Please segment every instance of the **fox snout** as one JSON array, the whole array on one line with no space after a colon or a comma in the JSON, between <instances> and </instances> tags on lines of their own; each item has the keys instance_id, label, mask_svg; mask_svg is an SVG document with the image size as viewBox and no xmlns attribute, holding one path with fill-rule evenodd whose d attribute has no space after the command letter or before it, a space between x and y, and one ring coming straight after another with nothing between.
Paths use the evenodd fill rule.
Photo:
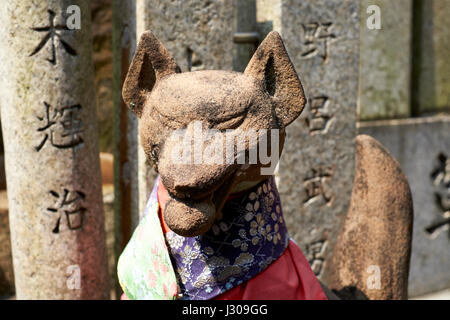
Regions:
<instances>
[{"instance_id":1,"label":"fox snout","mask_svg":"<svg viewBox=\"0 0 450 320\"><path fill-rule=\"evenodd\" d=\"M239 167L236 163L226 163L224 158L210 153L207 149L223 150L223 145L217 141L211 141L203 136L195 133L195 127L203 127L200 122L196 122L197 126L191 123L177 135L173 132L164 142L162 150L158 160L158 169L161 181L169 194L169 199L163 209L165 222L175 232L184 236L194 236L207 232L218 216L228 196L231 192ZM206 161L205 156L210 156Z\"/></svg>"}]
</instances>

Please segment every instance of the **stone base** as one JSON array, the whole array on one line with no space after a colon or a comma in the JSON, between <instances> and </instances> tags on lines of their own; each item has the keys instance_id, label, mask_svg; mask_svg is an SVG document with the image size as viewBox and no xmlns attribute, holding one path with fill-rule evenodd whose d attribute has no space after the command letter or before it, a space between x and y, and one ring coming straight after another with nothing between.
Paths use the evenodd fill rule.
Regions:
<instances>
[{"instance_id":1,"label":"stone base","mask_svg":"<svg viewBox=\"0 0 450 320\"><path fill-rule=\"evenodd\" d=\"M416 297L411 299L412 300L450 300L450 289L449 289L441 291L437 292L436 292L421 296Z\"/></svg>"}]
</instances>

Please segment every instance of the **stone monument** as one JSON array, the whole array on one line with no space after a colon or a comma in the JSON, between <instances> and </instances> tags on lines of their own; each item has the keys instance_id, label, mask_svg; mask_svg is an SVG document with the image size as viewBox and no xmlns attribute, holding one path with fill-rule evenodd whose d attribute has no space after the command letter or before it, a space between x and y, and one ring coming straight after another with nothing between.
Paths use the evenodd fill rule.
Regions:
<instances>
[{"instance_id":1,"label":"stone monument","mask_svg":"<svg viewBox=\"0 0 450 320\"><path fill-rule=\"evenodd\" d=\"M360 1L346 1L324 0L319 1L259 0L257 4L259 24L265 28L272 25L283 37L287 50L298 73L304 84L305 92L308 102L304 112L287 130L287 143L279 164L278 183L286 219L291 235L298 243L310 262L313 270L320 279L326 279L329 264L338 234L349 206L355 167L356 108L358 96L359 32Z\"/></svg>"},{"instance_id":2,"label":"stone monument","mask_svg":"<svg viewBox=\"0 0 450 320\"><path fill-rule=\"evenodd\" d=\"M417 114L432 113L446 111L450 111L450 59L448 59L448 53L450 49L450 30L448 27L448 17L450 13L450 0L436 0L432 1L420 0L415 2L415 23L414 33L417 38L414 45L414 52L415 56L413 74L413 91L415 95L413 102L414 110Z\"/></svg>"},{"instance_id":3,"label":"stone monument","mask_svg":"<svg viewBox=\"0 0 450 320\"><path fill-rule=\"evenodd\" d=\"M1 75L1 113L5 152L14 273L17 299L102 299L108 297L108 285L99 155L97 141L97 131L91 42L89 1L55 1L44 2L25 1L4 3L0 9L1 33L0 39Z\"/></svg>"},{"instance_id":4,"label":"stone monument","mask_svg":"<svg viewBox=\"0 0 450 320\"><path fill-rule=\"evenodd\" d=\"M395 1L383 0L362 0L361 5L360 61L360 82L359 93L360 97L359 120L368 120L409 117L411 115L410 108L410 89L412 45L413 0L399 0ZM373 15L378 13L370 10L373 5L379 7L380 29L376 29L371 23Z\"/></svg>"}]
</instances>

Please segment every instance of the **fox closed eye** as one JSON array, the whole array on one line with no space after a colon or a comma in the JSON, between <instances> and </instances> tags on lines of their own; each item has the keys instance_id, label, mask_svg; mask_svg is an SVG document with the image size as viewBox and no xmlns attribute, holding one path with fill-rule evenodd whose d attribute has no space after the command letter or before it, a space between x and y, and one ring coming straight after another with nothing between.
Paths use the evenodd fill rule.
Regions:
<instances>
[{"instance_id":1,"label":"fox closed eye","mask_svg":"<svg viewBox=\"0 0 450 320\"><path fill-rule=\"evenodd\" d=\"M185 128L187 124L172 117L167 116L155 111L153 116L155 120L157 120L161 122L165 127L176 130L177 129Z\"/></svg>"},{"instance_id":2,"label":"fox closed eye","mask_svg":"<svg viewBox=\"0 0 450 320\"><path fill-rule=\"evenodd\" d=\"M242 114L234 116L233 118L226 120L222 121L219 123L215 125L215 129L222 131L224 130L231 129L235 129L239 127L243 122L245 119L247 115L247 113L246 111L242 113Z\"/></svg>"}]
</instances>

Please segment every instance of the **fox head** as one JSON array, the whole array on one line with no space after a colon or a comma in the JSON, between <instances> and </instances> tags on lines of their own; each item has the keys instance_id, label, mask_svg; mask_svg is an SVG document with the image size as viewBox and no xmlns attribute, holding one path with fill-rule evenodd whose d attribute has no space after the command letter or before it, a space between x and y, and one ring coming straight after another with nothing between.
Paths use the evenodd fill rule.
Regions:
<instances>
[{"instance_id":1,"label":"fox head","mask_svg":"<svg viewBox=\"0 0 450 320\"><path fill-rule=\"evenodd\" d=\"M164 46L151 32L147 31L142 35L123 86L123 100L140 119L139 131L143 148L149 160L160 175L161 181L168 191L170 197L163 209L165 223L175 232L183 236L196 236L208 231L216 219L220 217L222 208L230 193L252 187L266 178L259 169L268 166L263 160L249 161L250 150L256 150L256 143L263 141L270 142L269 153L279 157L284 143L285 127L296 119L302 111L306 102L302 86L278 33L272 31L260 45L243 73L224 71L199 71L182 73L176 62ZM189 162L177 162L174 156L187 150L199 150L201 161L196 161L196 152L188 153ZM222 135L230 136L234 142L243 142L243 148L239 151L236 147L227 148ZM198 130L209 133L197 135L195 139L180 144L180 138L196 136ZM262 133L275 132L280 134L264 138ZM249 139L249 132L256 133L256 140ZM247 160L239 162L237 158ZM273 142L278 142L274 148Z\"/></svg>"}]
</instances>

